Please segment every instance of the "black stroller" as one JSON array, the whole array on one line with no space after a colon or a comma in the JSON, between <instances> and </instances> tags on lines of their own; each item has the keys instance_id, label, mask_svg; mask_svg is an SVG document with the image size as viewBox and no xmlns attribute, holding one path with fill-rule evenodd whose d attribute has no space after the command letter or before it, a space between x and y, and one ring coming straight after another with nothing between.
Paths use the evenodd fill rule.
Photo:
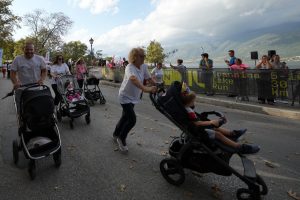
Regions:
<instances>
[{"instance_id":1,"label":"black stroller","mask_svg":"<svg viewBox=\"0 0 300 200\"><path fill-rule=\"evenodd\" d=\"M91 121L90 116L90 108L86 99L82 94L82 89L79 88L76 78L72 75L63 75L56 80L57 84L58 92L59 92L61 96L60 101L56 110L56 114L57 118L58 121L62 121L62 117L68 116L70 119L69 125L72 130L74 127L73 123L74 119L79 117L83 115L85 115L85 120L88 125Z\"/></svg>"},{"instance_id":2,"label":"black stroller","mask_svg":"<svg viewBox=\"0 0 300 200\"><path fill-rule=\"evenodd\" d=\"M34 179L36 175L35 159L36 160L52 155L57 168L61 165L61 143L59 131L55 120L54 111L54 104L50 89L45 85L31 84L22 86L22 87L14 92L14 99L17 115L19 128L18 131L19 138L13 141L13 159L15 164L17 164L19 159L19 151L23 150L26 158L30 160L28 165L28 169L31 179Z\"/></svg>"},{"instance_id":3,"label":"black stroller","mask_svg":"<svg viewBox=\"0 0 300 200\"><path fill-rule=\"evenodd\" d=\"M170 158L163 159L160 164L160 170L164 178L171 184L178 186L184 182L185 178L184 168L203 173L207 173L212 172L219 175L228 176L235 175L247 184L248 188L241 188L237 190L237 197L239 200L244 199L250 199L257 200L261 199L261 195L267 195L268 189L263 179L257 173L253 161L249 160L245 155L239 154L244 167L244 173L243 175L238 172L229 165L230 158L237 151L215 140L209 140L207 132L212 130L205 129L205 130L196 127L189 121L188 116L180 97L181 89L181 83L176 81L170 86L165 95L160 95L150 94L150 98L156 108L164 115L183 131L181 137L174 138L170 145L169 150ZM197 115L203 119L207 119L208 115L215 115L221 118L220 122L224 122L222 114L214 111L210 112L205 112ZM199 138L199 130L201 134Z\"/></svg>"},{"instance_id":4,"label":"black stroller","mask_svg":"<svg viewBox=\"0 0 300 200\"><path fill-rule=\"evenodd\" d=\"M106 100L103 95L100 89L99 85L100 79L95 77L96 76L86 76L84 82L84 95L87 100L89 100L90 104L93 105L95 104L95 101L99 100L100 104L105 104L106 102Z\"/></svg>"}]
</instances>

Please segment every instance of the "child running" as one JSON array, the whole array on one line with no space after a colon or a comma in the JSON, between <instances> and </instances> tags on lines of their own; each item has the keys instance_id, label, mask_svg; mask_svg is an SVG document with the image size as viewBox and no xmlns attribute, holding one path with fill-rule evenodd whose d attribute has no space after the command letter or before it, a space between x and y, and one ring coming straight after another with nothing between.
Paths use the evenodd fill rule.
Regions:
<instances>
[{"instance_id":1,"label":"child running","mask_svg":"<svg viewBox=\"0 0 300 200\"><path fill-rule=\"evenodd\" d=\"M209 138L212 139L216 139L229 146L236 149L238 153L245 154L252 154L257 153L260 149L260 147L256 145L252 144L240 144L236 142L235 141L246 132L247 129L237 130L230 131L230 130L223 128L214 128L219 126L220 121L216 120L200 121L195 112L192 108L194 107L196 96L194 92L190 91L183 91L181 97L182 95L182 100L185 107L188 113L189 118L194 124L194 125L203 127L203 129L212 129L215 131L213 132L209 132Z\"/></svg>"}]
</instances>

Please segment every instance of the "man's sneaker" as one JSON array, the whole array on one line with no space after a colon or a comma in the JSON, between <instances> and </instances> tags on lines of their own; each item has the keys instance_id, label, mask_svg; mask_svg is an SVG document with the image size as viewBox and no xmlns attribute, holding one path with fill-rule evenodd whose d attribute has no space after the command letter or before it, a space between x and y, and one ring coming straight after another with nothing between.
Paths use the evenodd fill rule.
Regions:
<instances>
[{"instance_id":1,"label":"man's sneaker","mask_svg":"<svg viewBox=\"0 0 300 200\"><path fill-rule=\"evenodd\" d=\"M119 148L121 152L127 152L128 150L128 146L127 148L126 143L125 145L123 141L122 143L122 141L118 136L116 140L117 141Z\"/></svg>"},{"instance_id":2,"label":"man's sneaker","mask_svg":"<svg viewBox=\"0 0 300 200\"><path fill-rule=\"evenodd\" d=\"M235 141L237 141L240 137L246 133L247 129L241 129L239 130L233 130L233 132L231 136L229 136L229 138Z\"/></svg>"},{"instance_id":3,"label":"man's sneaker","mask_svg":"<svg viewBox=\"0 0 300 200\"><path fill-rule=\"evenodd\" d=\"M257 145L251 144L243 144L238 148L238 152L242 154L253 154L257 153L260 149L261 148Z\"/></svg>"}]
</instances>

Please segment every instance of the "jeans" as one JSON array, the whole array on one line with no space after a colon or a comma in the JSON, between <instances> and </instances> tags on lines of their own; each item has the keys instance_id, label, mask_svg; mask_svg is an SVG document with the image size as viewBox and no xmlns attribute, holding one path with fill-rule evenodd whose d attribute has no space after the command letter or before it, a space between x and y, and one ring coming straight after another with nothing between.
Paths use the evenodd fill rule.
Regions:
<instances>
[{"instance_id":1,"label":"jeans","mask_svg":"<svg viewBox=\"0 0 300 200\"><path fill-rule=\"evenodd\" d=\"M114 132L113 135L120 138L123 144L126 145L126 139L129 132L134 126L136 123L136 116L134 110L134 104L130 103L126 104L121 104L122 108L123 108L122 115L118 123L117 124Z\"/></svg>"}]
</instances>

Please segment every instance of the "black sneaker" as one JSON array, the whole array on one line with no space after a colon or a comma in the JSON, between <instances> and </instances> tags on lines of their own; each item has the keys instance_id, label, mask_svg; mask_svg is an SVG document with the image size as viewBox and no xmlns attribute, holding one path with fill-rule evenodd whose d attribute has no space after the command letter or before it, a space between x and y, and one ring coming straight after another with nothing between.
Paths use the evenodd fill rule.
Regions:
<instances>
[{"instance_id":1,"label":"black sneaker","mask_svg":"<svg viewBox=\"0 0 300 200\"><path fill-rule=\"evenodd\" d=\"M240 137L246 133L247 129L241 129L239 130L233 130L233 134L230 136L228 137L231 139L235 141L237 141Z\"/></svg>"},{"instance_id":2,"label":"black sneaker","mask_svg":"<svg viewBox=\"0 0 300 200\"><path fill-rule=\"evenodd\" d=\"M257 153L260 149L261 148L257 145L251 144L243 144L238 148L238 152L242 154L253 154Z\"/></svg>"}]
</instances>

